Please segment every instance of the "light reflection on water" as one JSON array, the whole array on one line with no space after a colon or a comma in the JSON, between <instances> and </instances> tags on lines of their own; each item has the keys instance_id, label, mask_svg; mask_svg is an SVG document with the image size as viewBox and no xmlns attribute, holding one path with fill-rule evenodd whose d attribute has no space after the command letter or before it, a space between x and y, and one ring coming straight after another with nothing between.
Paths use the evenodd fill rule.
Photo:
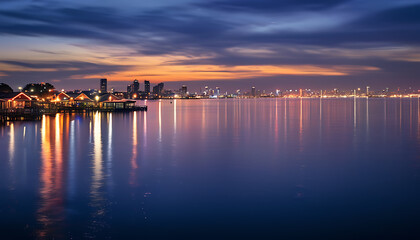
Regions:
<instances>
[{"instance_id":1,"label":"light reflection on water","mask_svg":"<svg viewBox=\"0 0 420 240\"><path fill-rule=\"evenodd\" d=\"M413 227L419 223L420 177L420 99L350 99L282 99L170 100L148 101L149 111L132 113L59 114L45 117L39 122L16 122L0 127L0 149L3 154L0 163L0 229L11 236L64 239L71 238L166 238L176 236L205 238L201 233L206 232L209 238L220 236L251 236L306 237L314 233L326 236L337 236L344 232L350 234L349 238L367 235L391 235L416 233Z\"/></svg>"}]
</instances>

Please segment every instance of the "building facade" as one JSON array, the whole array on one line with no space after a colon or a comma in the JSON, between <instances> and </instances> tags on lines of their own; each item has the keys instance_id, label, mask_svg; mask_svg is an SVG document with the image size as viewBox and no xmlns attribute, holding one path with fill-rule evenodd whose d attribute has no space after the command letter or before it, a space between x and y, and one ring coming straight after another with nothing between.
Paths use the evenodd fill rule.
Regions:
<instances>
[{"instance_id":1,"label":"building facade","mask_svg":"<svg viewBox=\"0 0 420 240\"><path fill-rule=\"evenodd\" d=\"M102 93L106 93L107 91L107 79L100 79L100 90Z\"/></svg>"},{"instance_id":2,"label":"building facade","mask_svg":"<svg viewBox=\"0 0 420 240\"><path fill-rule=\"evenodd\" d=\"M145 93L148 94L150 93L150 81L146 80L144 81L145 89Z\"/></svg>"}]
</instances>

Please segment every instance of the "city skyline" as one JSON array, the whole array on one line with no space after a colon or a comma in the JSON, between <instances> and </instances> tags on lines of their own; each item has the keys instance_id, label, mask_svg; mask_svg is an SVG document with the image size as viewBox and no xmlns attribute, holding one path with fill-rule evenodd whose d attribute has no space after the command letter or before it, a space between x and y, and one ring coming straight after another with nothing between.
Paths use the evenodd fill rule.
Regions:
<instances>
[{"instance_id":1,"label":"city skyline","mask_svg":"<svg viewBox=\"0 0 420 240\"><path fill-rule=\"evenodd\" d=\"M260 89L331 88L353 89L358 87L373 86L380 88L419 88L419 68L420 54L418 29L420 18L417 13L420 8L420 0L392 1L371 1L367 3L354 0L328 1L280 1L266 0L257 2L232 0L192 1L184 0L174 1L134 2L125 0L121 3L89 1L18 1L1 1L0 23L0 82L4 82L15 88L34 82L52 82L58 89L97 88L97 79L108 78L108 88L124 90L128 82L148 80L154 85L164 81L167 88L176 89L183 85L195 90L205 85L218 86L230 92L238 88L246 89L259 85Z\"/></svg>"}]
</instances>

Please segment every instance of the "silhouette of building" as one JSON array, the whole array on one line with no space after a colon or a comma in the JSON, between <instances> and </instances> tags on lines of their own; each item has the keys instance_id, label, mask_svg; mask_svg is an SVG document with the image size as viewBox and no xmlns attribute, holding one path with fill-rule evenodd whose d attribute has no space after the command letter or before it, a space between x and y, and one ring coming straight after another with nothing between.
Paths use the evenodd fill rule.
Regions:
<instances>
[{"instance_id":1,"label":"silhouette of building","mask_svg":"<svg viewBox=\"0 0 420 240\"><path fill-rule=\"evenodd\" d=\"M134 80L133 85L133 89L132 87L133 93L137 93L136 94L138 93L140 88L140 84L139 84L138 80Z\"/></svg>"},{"instance_id":2,"label":"silhouette of building","mask_svg":"<svg viewBox=\"0 0 420 240\"><path fill-rule=\"evenodd\" d=\"M102 93L106 93L107 91L107 79L100 79L100 90Z\"/></svg>"},{"instance_id":3,"label":"silhouette of building","mask_svg":"<svg viewBox=\"0 0 420 240\"><path fill-rule=\"evenodd\" d=\"M133 83L133 84L128 85L127 88L128 97L130 98L134 97L132 98L137 98L139 95L140 84L139 84L138 80L134 80Z\"/></svg>"},{"instance_id":4,"label":"silhouette of building","mask_svg":"<svg viewBox=\"0 0 420 240\"><path fill-rule=\"evenodd\" d=\"M216 87L215 95L216 94L218 97L220 94L220 87Z\"/></svg>"},{"instance_id":5,"label":"silhouette of building","mask_svg":"<svg viewBox=\"0 0 420 240\"><path fill-rule=\"evenodd\" d=\"M153 87L153 93L157 95L161 95L163 93L164 83L159 83L159 84Z\"/></svg>"},{"instance_id":6,"label":"silhouette of building","mask_svg":"<svg viewBox=\"0 0 420 240\"><path fill-rule=\"evenodd\" d=\"M254 98L256 95L256 88L254 87L253 86L251 90L251 94Z\"/></svg>"},{"instance_id":7,"label":"silhouette of building","mask_svg":"<svg viewBox=\"0 0 420 240\"><path fill-rule=\"evenodd\" d=\"M144 82L145 88L145 92L146 94L150 93L150 81L146 80Z\"/></svg>"},{"instance_id":8,"label":"silhouette of building","mask_svg":"<svg viewBox=\"0 0 420 240\"><path fill-rule=\"evenodd\" d=\"M182 96L186 96L187 94L187 86L186 85L182 85L181 90L182 91L180 91Z\"/></svg>"}]
</instances>

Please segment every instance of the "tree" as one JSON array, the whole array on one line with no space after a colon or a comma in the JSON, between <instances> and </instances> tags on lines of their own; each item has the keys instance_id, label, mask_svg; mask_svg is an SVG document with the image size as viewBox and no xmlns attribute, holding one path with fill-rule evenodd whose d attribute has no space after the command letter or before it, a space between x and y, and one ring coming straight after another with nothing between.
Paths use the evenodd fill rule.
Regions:
<instances>
[{"instance_id":1,"label":"tree","mask_svg":"<svg viewBox=\"0 0 420 240\"><path fill-rule=\"evenodd\" d=\"M28 84L23 88L23 92L33 96L44 97L51 95L54 90L55 89L53 85L49 83L31 83L33 84Z\"/></svg>"},{"instance_id":2,"label":"tree","mask_svg":"<svg viewBox=\"0 0 420 240\"><path fill-rule=\"evenodd\" d=\"M12 93L13 91L13 89L8 85L4 83L0 83L0 93Z\"/></svg>"}]
</instances>

